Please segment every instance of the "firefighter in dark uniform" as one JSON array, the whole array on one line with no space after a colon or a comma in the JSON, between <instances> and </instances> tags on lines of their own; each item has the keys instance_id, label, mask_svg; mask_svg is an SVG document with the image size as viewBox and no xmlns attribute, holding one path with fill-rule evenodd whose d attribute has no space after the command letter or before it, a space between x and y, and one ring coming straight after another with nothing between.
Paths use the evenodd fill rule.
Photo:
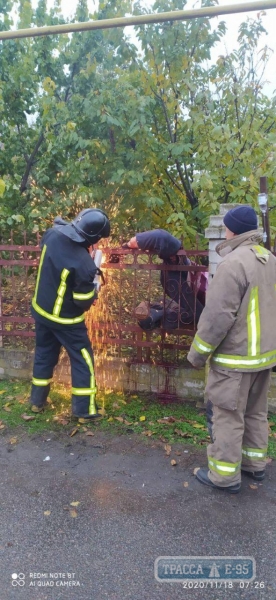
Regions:
<instances>
[{"instance_id":1,"label":"firefighter in dark uniform","mask_svg":"<svg viewBox=\"0 0 276 600\"><path fill-rule=\"evenodd\" d=\"M85 323L85 313L91 306L97 297L94 279L98 270L88 251L89 247L97 243L100 239L109 237L110 231L110 223L106 214L99 209L84 209L70 224L57 217L53 227L45 232L41 242L41 255L34 296L32 300L32 314L35 320L36 342L31 395L30 400L33 412L42 412L46 404L54 368L58 362L61 346L65 348L70 358L72 385L72 414L82 419L93 419L99 416L95 400L96 390L93 355Z\"/></svg>"}]
</instances>

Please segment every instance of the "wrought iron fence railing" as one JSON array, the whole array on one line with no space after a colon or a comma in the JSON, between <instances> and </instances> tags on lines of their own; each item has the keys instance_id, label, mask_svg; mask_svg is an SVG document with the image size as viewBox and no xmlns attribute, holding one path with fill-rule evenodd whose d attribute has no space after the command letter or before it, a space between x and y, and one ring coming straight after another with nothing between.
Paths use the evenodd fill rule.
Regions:
<instances>
[{"instance_id":1,"label":"wrought iron fence railing","mask_svg":"<svg viewBox=\"0 0 276 600\"><path fill-rule=\"evenodd\" d=\"M208 252L196 249L188 251L181 250L178 254L178 264L167 264L151 253L114 247L105 247L102 266L106 281L100 292L98 299L86 316L86 322L95 353L140 362L154 362L166 364L176 364L184 358L196 328L198 302L204 302L200 279L208 270L206 264ZM32 348L34 344L34 322L30 312L31 300L34 290L40 251L38 237L29 244L25 235L22 244L15 244L13 238L0 246L0 340L3 346ZM156 320L154 328L146 328L143 322L149 318L151 309L159 312L160 319ZM191 262L190 266L185 264L187 256ZM194 313L191 320L191 309Z\"/></svg>"}]
</instances>

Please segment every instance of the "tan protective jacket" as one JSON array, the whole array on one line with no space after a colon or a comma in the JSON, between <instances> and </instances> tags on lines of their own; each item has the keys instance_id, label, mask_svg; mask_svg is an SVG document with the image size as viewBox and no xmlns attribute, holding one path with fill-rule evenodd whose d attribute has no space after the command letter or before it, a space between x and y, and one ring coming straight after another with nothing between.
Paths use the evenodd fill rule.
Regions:
<instances>
[{"instance_id":1,"label":"tan protective jacket","mask_svg":"<svg viewBox=\"0 0 276 600\"><path fill-rule=\"evenodd\" d=\"M219 255L224 257L220 264L207 292L206 304L199 321L197 331L187 358L194 366L199 367L203 366L211 354L211 365L213 369L226 369L231 371L254 372L270 368L276 364L276 260L270 252L259 245L263 237L255 230L237 236L218 245L216 249Z\"/></svg>"}]
</instances>

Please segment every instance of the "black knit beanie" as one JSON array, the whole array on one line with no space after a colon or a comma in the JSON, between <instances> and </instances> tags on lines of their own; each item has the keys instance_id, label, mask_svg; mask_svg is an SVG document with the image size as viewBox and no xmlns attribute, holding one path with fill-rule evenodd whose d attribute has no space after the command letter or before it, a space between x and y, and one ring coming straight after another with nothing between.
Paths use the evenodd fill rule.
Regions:
<instances>
[{"instance_id":1,"label":"black knit beanie","mask_svg":"<svg viewBox=\"0 0 276 600\"><path fill-rule=\"evenodd\" d=\"M244 205L232 209L228 211L224 217L223 221L225 226L233 233L237 235L253 230L257 230L258 226L257 214L253 208L249 206Z\"/></svg>"}]
</instances>

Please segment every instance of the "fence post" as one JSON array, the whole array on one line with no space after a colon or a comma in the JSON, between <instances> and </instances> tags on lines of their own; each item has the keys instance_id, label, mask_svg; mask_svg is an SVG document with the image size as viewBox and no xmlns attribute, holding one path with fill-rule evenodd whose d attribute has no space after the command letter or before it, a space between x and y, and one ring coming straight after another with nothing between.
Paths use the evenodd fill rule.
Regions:
<instances>
[{"instance_id":1,"label":"fence post","mask_svg":"<svg viewBox=\"0 0 276 600\"><path fill-rule=\"evenodd\" d=\"M261 212L262 222L264 234L263 232L263 240L265 248L271 251L271 238L270 234L269 213L268 201L267 186L267 177L263 175L260 179L260 193L258 196L258 201Z\"/></svg>"},{"instance_id":2,"label":"fence post","mask_svg":"<svg viewBox=\"0 0 276 600\"><path fill-rule=\"evenodd\" d=\"M223 223L223 219L225 214L231 209L237 206L237 204L220 204L220 210L218 215L211 215L209 221L209 225L205 232L205 238L209 240L209 281L212 279L216 271L218 265L222 259L216 252L216 247L219 243L225 239L225 227Z\"/></svg>"}]
</instances>

